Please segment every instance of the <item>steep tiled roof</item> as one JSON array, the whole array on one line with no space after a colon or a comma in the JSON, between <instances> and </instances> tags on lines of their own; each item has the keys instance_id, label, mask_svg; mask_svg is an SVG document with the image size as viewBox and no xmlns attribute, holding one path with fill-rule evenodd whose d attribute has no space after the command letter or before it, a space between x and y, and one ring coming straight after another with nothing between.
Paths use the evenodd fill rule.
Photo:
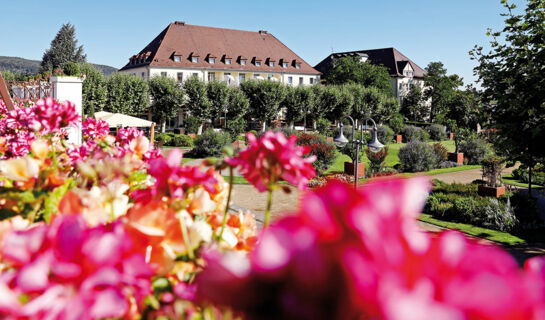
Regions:
<instances>
[{"instance_id":1,"label":"steep tiled roof","mask_svg":"<svg viewBox=\"0 0 545 320\"><path fill-rule=\"evenodd\" d=\"M144 66L166 67L245 70L256 72L283 72L290 73L321 74L271 34L265 31L256 32L200 26L190 25L180 22L173 22L165 29L136 56L148 55L146 60L140 59L132 60L120 70L124 70ZM278 62L271 66L264 62L273 61L287 60L289 64L288 68L283 68ZM205 58L209 56L218 57L213 65ZM175 61L173 52L181 56L181 61ZM192 62L190 57L199 55L198 62ZM241 65L239 56L246 60L246 65ZM232 58L231 64L224 63L227 58ZM261 66L256 66L253 61L261 61ZM300 68L296 67L299 62Z\"/></svg>"},{"instance_id":2,"label":"steep tiled roof","mask_svg":"<svg viewBox=\"0 0 545 320\"><path fill-rule=\"evenodd\" d=\"M410 59L394 48L381 48L383 49L362 50L345 52L333 53L316 65L315 68L316 69L323 73L327 72L331 66L331 62L336 58L347 56L358 56L356 55L366 54L370 63L377 65L384 65L388 70L391 77L402 77L403 68L405 67L407 63L410 64L414 71L414 78L423 78L426 73L426 71Z\"/></svg>"}]
</instances>

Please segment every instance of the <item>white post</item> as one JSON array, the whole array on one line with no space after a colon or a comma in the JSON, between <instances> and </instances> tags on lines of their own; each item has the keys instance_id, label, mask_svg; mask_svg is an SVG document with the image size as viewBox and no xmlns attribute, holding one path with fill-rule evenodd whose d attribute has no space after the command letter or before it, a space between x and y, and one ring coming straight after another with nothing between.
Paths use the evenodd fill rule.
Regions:
<instances>
[{"instance_id":1,"label":"white post","mask_svg":"<svg viewBox=\"0 0 545 320\"><path fill-rule=\"evenodd\" d=\"M54 90L53 97L60 102L69 101L75 104L75 108L81 119L82 115L82 85L83 79L76 77L51 77L50 81L54 86ZM69 134L68 138L68 142L79 144L82 144L82 137L81 122L77 126L66 128Z\"/></svg>"}]
</instances>

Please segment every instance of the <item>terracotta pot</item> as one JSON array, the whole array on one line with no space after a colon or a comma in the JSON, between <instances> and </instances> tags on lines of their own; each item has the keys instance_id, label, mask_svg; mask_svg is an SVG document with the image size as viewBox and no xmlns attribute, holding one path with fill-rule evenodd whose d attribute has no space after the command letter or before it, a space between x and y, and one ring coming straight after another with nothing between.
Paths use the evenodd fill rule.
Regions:
<instances>
[{"instance_id":1,"label":"terracotta pot","mask_svg":"<svg viewBox=\"0 0 545 320\"><path fill-rule=\"evenodd\" d=\"M454 136L454 133L450 132L449 131L448 136L449 140L453 140Z\"/></svg>"},{"instance_id":2,"label":"terracotta pot","mask_svg":"<svg viewBox=\"0 0 545 320\"><path fill-rule=\"evenodd\" d=\"M196 136L197 135L193 133L189 133L188 136L194 139Z\"/></svg>"},{"instance_id":3,"label":"terracotta pot","mask_svg":"<svg viewBox=\"0 0 545 320\"><path fill-rule=\"evenodd\" d=\"M464 155L463 153L449 152L448 155L448 160L451 161L455 162L458 164L463 164L464 160Z\"/></svg>"},{"instance_id":4,"label":"terracotta pot","mask_svg":"<svg viewBox=\"0 0 545 320\"><path fill-rule=\"evenodd\" d=\"M398 143L402 143L402 135L395 135L395 142Z\"/></svg>"},{"instance_id":5,"label":"terracotta pot","mask_svg":"<svg viewBox=\"0 0 545 320\"><path fill-rule=\"evenodd\" d=\"M327 141L333 142L333 137L327 137Z\"/></svg>"},{"instance_id":6,"label":"terracotta pot","mask_svg":"<svg viewBox=\"0 0 545 320\"><path fill-rule=\"evenodd\" d=\"M506 190L505 186L493 187L488 186L484 185L479 185L478 190L479 195L499 198L501 195L505 194Z\"/></svg>"},{"instance_id":7,"label":"terracotta pot","mask_svg":"<svg viewBox=\"0 0 545 320\"><path fill-rule=\"evenodd\" d=\"M348 175L354 176L355 172L355 167L353 162L344 162L344 173ZM358 163L358 178L365 177L365 163Z\"/></svg>"}]
</instances>

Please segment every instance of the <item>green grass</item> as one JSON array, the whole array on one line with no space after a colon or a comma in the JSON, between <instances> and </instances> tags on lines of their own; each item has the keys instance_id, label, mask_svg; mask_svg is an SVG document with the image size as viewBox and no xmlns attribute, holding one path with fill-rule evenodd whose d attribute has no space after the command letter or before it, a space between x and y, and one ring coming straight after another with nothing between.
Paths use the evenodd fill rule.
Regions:
<instances>
[{"instance_id":1,"label":"green grass","mask_svg":"<svg viewBox=\"0 0 545 320\"><path fill-rule=\"evenodd\" d=\"M528 183L523 182L519 182L521 181L515 179L512 174L504 174L506 175L502 175L502 181L507 185L517 186L519 187L528 188ZM533 183L532 186L532 188L537 190L539 189L543 189L544 187Z\"/></svg>"},{"instance_id":2,"label":"green grass","mask_svg":"<svg viewBox=\"0 0 545 320\"><path fill-rule=\"evenodd\" d=\"M422 213L419 218L419 220L435 225L445 228L458 230L466 234L477 237L482 238L499 243L509 245L525 243L526 241L516 236L509 233L485 228L462 223L445 221L434 218L431 215Z\"/></svg>"}]
</instances>

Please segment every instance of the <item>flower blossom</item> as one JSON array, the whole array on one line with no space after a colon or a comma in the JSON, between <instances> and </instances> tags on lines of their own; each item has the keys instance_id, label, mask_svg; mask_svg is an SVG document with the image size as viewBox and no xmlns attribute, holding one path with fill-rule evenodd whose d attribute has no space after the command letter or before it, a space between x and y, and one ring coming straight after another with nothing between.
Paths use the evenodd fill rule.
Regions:
<instances>
[{"instance_id":1,"label":"flower blossom","mask_svg":"<svg viewBox=\"0 0 545 320\"><path fill-rule=\"evenodd\" d=\"M81 121L81 117L77 112L73 103L69 101L66 101L62 103L57 102L51 97L46 97L48 98L38 100L35 105L35 112L37 119L42 126L42 131L45 133L53 133L57 132L61 129L75 124L79 121Z\"/></svg>"},{"instance_id":2,"label":"flower blossom","mask_svg":"<svg viewBox=\"0 0 545 320\"><path fill-rule=\"evenodd\" d=\"M99 139L109 134L109 127L108 123L101 119L96 119L92 117L87 117L82 124L82 131L84 139L88 140L94 140Z\"/></svg>"},{"instance_id":3,"label":"flower blossom","mask_svg":"<svg viewBox=\"0 0 545 320\"><path fill-rule=\"evenodd\" d=\"M123 146L124 145L128 144L133 140L139 137L144 135L144 132L141 131L134 127L129 127L125 128L120 128L117 133L116 140L119 143Z\"/></svg>"},{"instance_id":4,"label":"flower blossom","mask_svg":"<svg viewBox=\"0 0 545 320\"><path fill-rule=\"evenodd\" d=\"M373 180L357 190L346 184L335 182L304 196L298 214L280 219L262 232L256 247L248 259L232 253L223 255L216 251L206 253L207 267L196 278L198 296L202 299L243 312L246 319L507 319L542 319L545 311L545 258L536 258L527 263L525 272L519 269L512 256L495 246L480 244L452 230L433 236L420 230L415 221L424 203L429 186L425 178L404 179L403 178Z\"/></svg>"},{"instance_id":5,"label":"flower blossom","mask_svg":"<svg viewBox=\"0 0 545 320\"><path fill-rule=\"evenodd\" d=\"M286 138L282 132L275 133L271 131L267 131L259 140L252 132L247 134L249 146L237 156L232 158L227 158L226 162L233 166L241 166L241 172L247 180L251 183L261 192L269 190L281 179L285 180L301 189L305 188L311 178L315 175L315 171L311 163L317 158L313 156L307 158L303 158L304 154L308 153L309 148L305 146L295 146L296 135Z\"/></svg>"},{"instance_id":6,"label":"flower blossom","mask_svg":"<svg viewBox=\"0 0 545 320\"><path fill-rule=\"evenodd\" d=\"M121 223L93 228L88 228L79 214L63 215L55 220L51 226L43 225L22 231L16 231L6 234L3 239L2 256L10 268L0 274L0 314L1 318L50 319L92 319L122 317L128 315L150 292L150 282L151 270L144 260L144 256L134 251L130 240Z\"/></svg>"}]
</instances>

